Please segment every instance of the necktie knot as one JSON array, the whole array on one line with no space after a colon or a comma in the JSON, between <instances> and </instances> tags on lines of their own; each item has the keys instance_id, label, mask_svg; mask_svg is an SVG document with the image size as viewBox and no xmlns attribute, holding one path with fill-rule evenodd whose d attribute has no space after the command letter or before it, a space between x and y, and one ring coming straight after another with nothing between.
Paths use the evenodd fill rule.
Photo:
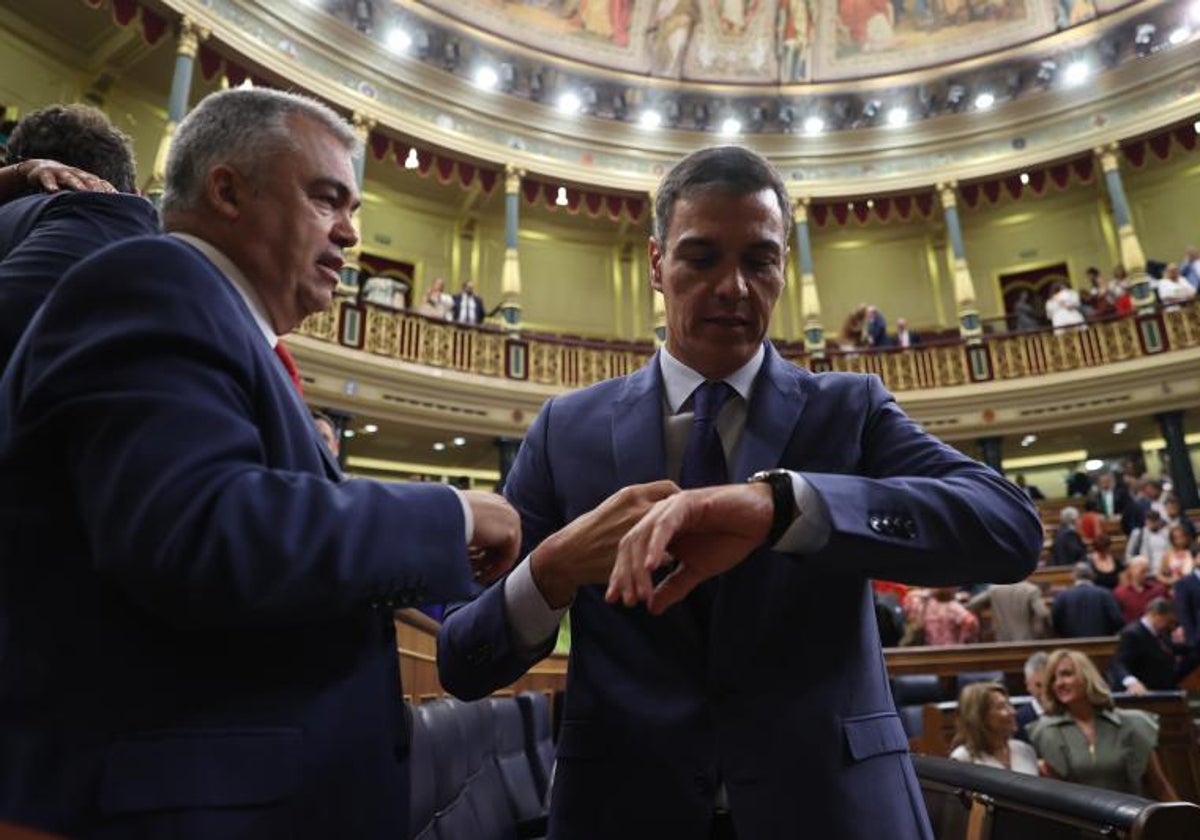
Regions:
<instances>
[{"instance_id":1,"label":"necktie knot","mask_svg":"<svg viewBox=\"0 0 1200 840\"><path fill-rule=\"evenodd\" d=\"M726 382L709 380L699 385L693 393L694 424L710 424L714 422L723 405L734 392L733 388Z\"/></svg>"}]
</instances>

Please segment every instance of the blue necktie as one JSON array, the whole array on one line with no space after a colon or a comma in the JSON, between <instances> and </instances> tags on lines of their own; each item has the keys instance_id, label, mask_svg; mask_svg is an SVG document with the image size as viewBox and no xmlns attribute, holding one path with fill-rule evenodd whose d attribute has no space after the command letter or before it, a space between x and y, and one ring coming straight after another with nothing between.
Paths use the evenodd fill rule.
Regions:
<instances>
[{"instance_id":1,"label":"blue necktie","mask_svg":"<svg viewBox=\"0 0 1200 840\"><path fill-rule=\"evenodd\" d=\"M680 465L679 486L685 489L704 487L728 483L728 475L723 446L715 423L721 408L734 391L725 381L706 381L693 391L693 402L694 408L693 423Z\"/></svg>"}]
</instances>

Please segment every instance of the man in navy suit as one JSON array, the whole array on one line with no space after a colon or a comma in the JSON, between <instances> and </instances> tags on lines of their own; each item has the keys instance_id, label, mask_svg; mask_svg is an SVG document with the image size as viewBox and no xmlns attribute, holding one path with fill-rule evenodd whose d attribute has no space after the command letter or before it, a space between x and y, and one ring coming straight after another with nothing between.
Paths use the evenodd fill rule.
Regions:
<instances>
[{"instance_id":1,"label":"man in navy suit","mask_svg":"<svg viewBox=\"0 0 1200 840\"><path fill-rule=\"evenodd\" d=\"M1094 583L1094 571L1087 561L1076 563L1073 570L1074 584L1055 595L1051 607L1052 625L1056 635L1065 638L1110 636L1119 633L1125 624L1119 604L1111 591Z\"/></svg>"},{"instance_id":2,"label":"man in navy suit","mask_svg":"<svg viewBox=\"0 0 1200 840\"><path fill-rule=\"evenodd\" d=\"M1166 691L1178 688L1181 658L1186 654L1186 648L1173 642L1171 632L1177 626L1174 606L1168 598L1156 598L1149 603L1143 615L1136 621L1129 624L1121 631L1117 653L1111 664L1113 684L1130 693L1143 694L1149 690Z\"/></svg>"},{"instance_id":3,"label":"man in navy suit","mask_svg":"<svg viewBox=\"0 0 1200 840\"><path fill-rule=\"evenodd\" d=\"M479 697L508 684L552 650L561 614L570 606L572 645L550 808L550 836L558 839L758 837L915 838L931 834L885 673L868 580L872 577L922 584L1020 580L1033 569L1041 542L1041 523L1026 497L996 473L932 438L906 417L874 376L809 373L781 358L764 338L783 283L791 211L786 189L774 168L748 150L730 147L699 151L677 165L660 186L649 252L652 284L667 300L667 345L639 372L548 401L530 429L506 483L505 494L522 515L524 559L506 579L447 617L438 638L442 684L462 698ZM679 536L628 553L647 522ZM662 576L666 547L677 565ZM767 468L784 468L732 486Z\"/></svg>"},{"instance_id":4,"label":"man in navy suit","mask_svg":"<svg viewBox=\"0 0 1200 840\"><path fill-rule=\"evenodd\" d=\"M463 283L460 293L453 296L452 319L455 323L477 325L482 323L486 313L482 299L474 293L473 285L468 281Z\"/></svg>"},{"instance_id":5,"label":"man in navy suit","mask_svg":"<svg viewBox=\"0 0 1200 840\"><path fill-rule=\"evenodd\" d=\"M0 205L0 366L2 370L34 313L68 269L85 257L120 239L156 232L158 217L150 203L136 195L133 152L128 138L111 124L101 111L82 105L55 106L29 113L15 128L8 146L8 177L20 191L43 186L43 177L54 191L25 195Z\"/></svg>"},{"instance_id":6,"label":"man in navy suit","mask_svg":"<svg viewBox=\"0 0 1200 840\"><path fill-rule=\"evenodd\" d=\"M171 235L134 238L106 249L70 271L42 306L0 383L0 782L0 820L74 837L397 838L407 832L408 719L400 690L393 607L460 598L504 572L517 556L520 521L499 497L432 484L404 485L345 479L317 437L306 408L275 351L278 337L330 303L345 249L356 242L350 215L359 202L352 161L357 145L351 127L326 107L302 97L265 90L233 90L208 96L178 127L169 161L162 216Z\"/></svg>"}]
</instances>

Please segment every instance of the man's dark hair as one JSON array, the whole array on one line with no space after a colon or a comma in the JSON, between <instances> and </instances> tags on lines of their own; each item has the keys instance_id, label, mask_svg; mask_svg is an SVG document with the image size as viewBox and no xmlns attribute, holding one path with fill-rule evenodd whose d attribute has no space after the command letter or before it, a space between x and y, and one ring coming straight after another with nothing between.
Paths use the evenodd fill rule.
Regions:
<instances>
[{"instance_id":1,"label":"man's dark hair","mask_svg":"<svg viewBox=\"0 0 1200 840\"><path fill-rule=\"evenodd\" d=\"M776 194L784 227L785 242L790 234L793 217L791 203L782 178L775 168L762 157L744 148L735 146L724 146L705 149L691 154L674 166L661 183L656 196L653 234L663 248L667 246L666 239L677 202L700 192L713 191L739 196L756 193L769 188Z\"/></svg>"},{"instance_id":2,"label":"man's dark hair","mask_svg":"<svg viewBox=\"0 0 1200 840\"><path fill-rule=\"evenodd\" d=\"M134 155L130 138L111 124L104 113L91 106L72 104L49 106L30 113L18 122L9 139L7 147L7 163L12 164L31 159L46 158L84 170L104 179L120 192L136 193L136 176Z\"/></svg>"},{"instance_id":3,"label":"man's dark hair","mask_svg":"<svg viewBox=\"0 0 1200 840\"><path fill-rule=\"evenodd\" d=\"M1157 597L1148 602L1144 612L1145 615L1156 615L1175 616L1176 612L1174 604L1170 599L1163 597Z\"/></svg>"}]
</instances>

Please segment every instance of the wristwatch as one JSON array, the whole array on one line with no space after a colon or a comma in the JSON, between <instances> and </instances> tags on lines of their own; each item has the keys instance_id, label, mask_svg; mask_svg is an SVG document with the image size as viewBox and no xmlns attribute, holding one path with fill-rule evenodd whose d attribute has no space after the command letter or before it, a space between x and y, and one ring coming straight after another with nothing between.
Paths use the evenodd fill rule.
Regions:
<instances>
[{"instance_id":1,"label":"wristwatch","mask_svg":"<svg viewBox=\"0 0 1200 840\"><path fill-rule=\"evenodd\" d=\"M800 514L797 509L792 477L789 471L784 469L773 469L757 472L750 476L748 482L766 482L771 488L774 510L773 520L765 545L772 546L779 541Z\"/></svg>"}]
</instances>

